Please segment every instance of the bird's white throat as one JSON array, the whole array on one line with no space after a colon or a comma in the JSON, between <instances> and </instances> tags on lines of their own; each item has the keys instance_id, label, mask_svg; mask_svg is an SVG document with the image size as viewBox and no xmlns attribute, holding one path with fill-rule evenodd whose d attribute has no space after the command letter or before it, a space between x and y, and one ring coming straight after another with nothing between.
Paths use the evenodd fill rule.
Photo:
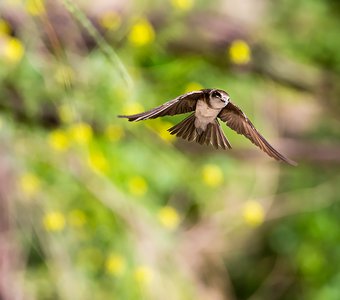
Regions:
<instances>
[{"instance_id":1,"label":"bird's white throat","mask_svg":"<svg viewBox=\"0 0 340 300\"><path fill-rule=\"evenodd\" d=\"M196 117L195 122L195 127L198 128L203 129L201 130L205 131L208 123L213 123L219 113L221 109L221 108L216 109L209 107L207 103L206 102L202 100L198 100L196 105L195 116Z\"/></svg>"}]
</instances>

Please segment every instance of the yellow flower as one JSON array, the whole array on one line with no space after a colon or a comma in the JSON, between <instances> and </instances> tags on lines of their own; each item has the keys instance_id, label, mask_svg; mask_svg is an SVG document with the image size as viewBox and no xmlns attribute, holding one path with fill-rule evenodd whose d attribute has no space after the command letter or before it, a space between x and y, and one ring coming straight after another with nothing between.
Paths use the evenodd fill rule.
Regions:
<instances>
[{"instance_id":1,"label":"yellow flower","mask_svg":"<svg viewBox=\"0 0 340 300\"><path fill-rule=\"evenodd\" d=\"M45 7L44 0L26 0L26 9L28 13L34 16L38 16L43 14L44 12L45 14Z\"/></svg>"},{"instance_id":2,"label":"yellow flower","mask_svg":"<svg viewBox=\"0 0 340 300\"><path fill-rule=\"evenodd\" d=\"M73 110L69 105L65 104L64 104L58 107L58 115L60 119L63 123L70 123L74 121L75 119L75 114Z\"/></svg>"},{"instance_id":3,"label":"yellow flower","mask_svg":"<svg viewBox=\"0 0 340 300\"><path fill-rule=\"evenodd\" d=\"M194 0L171 0L173 7L179 10L184 11L190 10L192 8L194 4Z\"/></svg>"},{"instance_id":4,"label":"yellow flower","mask_svg":"<svg viewBox=\"0 0 340 300\"><path fill-rule=\"evenodd\" d=\"M26 173L21 176L19 181L20 187L22 191L26 196L31 197L35 196L39 191L41 187L41 183L38 177L35 175L31 173Z\"/></svg>"},{"instance_id":5,"label":"yellow flower","mask_svg":"<svg viewBox=\"0 0 340 300\"><path fill-rule=\"evenodd\" d=\"M109 139L110 141L115 142L121 140L121 139L124 135L124 131L122 127L118 125L110 125L106 127L105 134Z\"/></svg>"},{"instance_id":6,"label":"yellow flower","mask_svg":"<svg viewBox=\"0 0 340 300\"><path fill-rule=\"evenodd\" d=\"M21 60L24 54L24 47L22 43L19 39L12 37L5 37L3 38L4 44L0 50L0 54L3 58L4 59L10 63L16 64L17 63Z\"/></svg>"},{"instance_id":7,"label":"yellow flower","mask_svg":"<svg viewBox=\"0 0 340 300\"><path fill-rule=\"evenodd\" d=\"M173 141L175 139L175 135L171 135L168 131L168 129L172 127L173 125L172 123L165 121L160 121L156 122L152 128L153 128L164 141L169 142Z\"/></svg>"},{"instance_id":8,"label":"yellow flower","mask_svg":"<svg viewBox=\"0 0 340 300\"><path fill-rule=\"evenodd\" d=\"M70 144L68 135L62 130L58 129L57 129L50 132L48 138L48 142L51 148L59 152L63 152L67 150L69 148Z\"/></svg>"},{"instance_id":9,"label":"yellow flower","mask_svg":"<svg viewBox=\"0 0 340 300\"><path fill-rule=\"evenodd\" d=\"M145 285L149 284L152 278L152 270L147 266L138 266L134 271L134 277L137 283L141 285Z\"/></svg>"},{"instance_id":10,"label":"yellow flower","mask_svg":"<svg viewBox=\"0 0 340 300\"><path fill-rule=\"evenodd\" d=\"M246 223L251 226L254 227L258 226L264 222L265 214L264 210L262 206L259 202L255 201L247 201L244 206L243 211L243 218Z\"/></svg>"},{"instance_id":11,"label":"yellow flower","mask_svg":"<svg viewBox=\"0 0 340 300\"><path fill-rule=\"evenodd\" d=\"M195 91L203 89L202 85L196 82L191 82L189 83L188 83L185 89L185 93L193 91Z\"/></svg>"},{"instance_id":12,"label":"yellow flower","mask_svg":"<svg viewBox=\"0 0 340 300\"><path fill-rule=\"evenodd\" d=\"M82 210L76 209L74 210L72 210L69 214L69 223L74 227L80 228L81 227L87 222L87 218L85 214Z\"/></svg>"},{"instance_id":13,"label":"yellow flower","mask_svg":"<svg viewBox=\"0 0 340 300\"><path fill-rule=\"evenodd\" d=\"M128 187L131 194L135 196L144 196L148 189L148 185L144 178L139 176L134 176L128 180Z\"/></svg>"},{"instance_id":14,"label":"yellow flower","mask_svg":"<svg viewBox=\"0 0 340 300\"><path fill-rule=\"evenodd\" d=\"M119 254L115 253L112 253L108 258L106 261L105 265L107 272L113 275L119 276L120 275L123 273L126 267L126 262L124 258L124 257Z\"/></svg>"},{"instance_id":15,"label":"yellow flower","mask_svg":"<svg viewBox=\"0 0 340 300\"><path fill-rule=\"evenodd\" d=\"M2 118L0 116L0 129L2 129L4 123L3 122Z\"/></svg>"},{"instance_id":16,"label":"yellow flower","mask_svg":"<svg viewBox=\"0 0 340 300\"><path fill-rule=\"evenodd\" d=\"M125 107L123 109L124 114L128 115L133 114L139 113L144 111L144 107L140 104L137 102L129 102L131 103L127 103Z\"/></svg>"},{"instance_id":17,"label":"yellow flower","mask_svg":"<svg viewBox=\"0 0 340 300\"><path fill-rule=\"evenodd\" d=\"M104 173L108 171L109 169L109 164L106 158L101 152L97 151L90 153L88 160L88 164L89 166L93 171L101 173L102 172Z\"/></svg>"},{"instance_id":18,"label":"yellow flower","mask_svg":"<svg viewBox=\"0 0 340 300\"><path fill-rule=\"evenodd\" d=\"M56 211L52 212L46 213L44 217L43 218L43 225L46 231L57 232L63 230L65 226L65 218L63 214L62 213L58 211Z\"/></svg>"},{"instance_id":19,"label":"yellow flower","mask_svg":"<svg viewBox=\"0 0 340 300\"><path fill-rule=\"evenodd\" d=\"M70 135L73 140L77 143L81 145L83 145L87 144L91 141L93 134L92 128L89 124L80 122L81 123L76 123L72 125L71 126L69 129Z\"/></svg>"},{"instance_id":20,"label":"yellow flower","mask_svg":"<svg viewBox=\"0 0 340 300\"><path fill-rule=\"evenodd\" d=\"M9 35L11 30L10 29L10 28L9 24L5 21L1 19L0 20L0 36L7 36Z\"/></svg>"},{"instance_id":21,"label":"yellow flower","mask_svg":"<svg viewBox=\"0 0 340 300\"><path fill-rule=\"evenodd\" d=\"M177 228L179 224L180 220L179 214L178 213L173 207L169 206L163 206L158 212L158 218L161 224L168 229L172 230Z\"/></svg>"},{"instance_id":22,"label":"yellow flower","mask_svg":"<svg viewBox=\"0 0 340 300\"><path fill-rule=\"evenodd\" d=\"M220 167L216 165L212 164L208 164L204 166L202 170L202 177L203 181L207 186L214 187L220 186L223 183L224 179L223 173Z\"/></svg>"},{"instance_id":23,"label":"yellow flower","mask_svg":"<svg viewBox=\"0 0 340 300\"><path fill-rule=\"evenodd\" d=\"M229 48L228 54L231 62L235 64L246 64L250 62L251 58L251 50L249 46L245 41L241 40L236 40L234 41L233 41Z\"/></svg>"},{"instance_id":24,"label":"yellow flower","mask_svg":"<svg viewBox=\"0 0 340 300\"><path fill-rule=\"evenodd\" d=\"M70 66L62 64L59 64L54 74L54 79L55 77L56 82L66 87L70 87L72 83L74 80L75 74L73 70Z\"/></svg>"},{"instance_id":25,"label":"yellow flower","mask_svg":"<svg viewBox=\"0 0 340 300\"><path fill-rule=\"evenodd\" d=\"M128 40L135 46L139 47L140 46L144 46L153 42L155 38L155 33L153 28L149 21L147 19L143 18L136 22L132 27L130 32L128 36Z\"/></svg>"},{"instance_id":26,"label":"yellow flower","mask_svg":"<svg viewBox=\"0 0 340 300\"><path fill-rule=\"evenodd\" d=\"M106 11L108 12L104 12L104 14L100 16L99 21L100 25L104 28L110 30L115 30L119 28L122 22L121 16L116 12L112 11Z\"/></svg>"}]
</instances>

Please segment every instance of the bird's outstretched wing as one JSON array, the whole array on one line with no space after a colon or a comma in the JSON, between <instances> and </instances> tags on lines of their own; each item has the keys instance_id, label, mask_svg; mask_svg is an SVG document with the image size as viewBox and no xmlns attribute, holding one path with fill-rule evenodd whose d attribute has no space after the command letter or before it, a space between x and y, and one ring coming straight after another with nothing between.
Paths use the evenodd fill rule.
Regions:
<instances>
[{"instance_id":1,"label":"bird's outstretched wing","mask_svg":"<svg viewBox=\"0 0 340 300\"><path fill-rule=\"evenodd\" d=\"M203 96L204 91L193 91L195 92L190 92L182 95L159 106L148 111L137 114L131 115L121 115L117 117L124 118L128 118L129 121L138 121L142 120L151 119L163 116L168 115L172 116L173 115L185 113L190 112L195 110L197 100Z\"/></svg>"},{"instance_id":2,"label":"bird's outstretched wing","mask_svg":"<svg viewBox=\"0 0 340 300\"><path fill-rule=\"evenodd\" d=\"M260 133L259 133L251 122L242 111L242 110L232 103L230 101L227 106L219 113L218 117L227 124L230 128L234 130L239 134L241 134L248 138L250 141L270 156L279 161L282 161L291 165L297 165L295 162L287 158L272 147Z\"/></svg>"}]
</instances>

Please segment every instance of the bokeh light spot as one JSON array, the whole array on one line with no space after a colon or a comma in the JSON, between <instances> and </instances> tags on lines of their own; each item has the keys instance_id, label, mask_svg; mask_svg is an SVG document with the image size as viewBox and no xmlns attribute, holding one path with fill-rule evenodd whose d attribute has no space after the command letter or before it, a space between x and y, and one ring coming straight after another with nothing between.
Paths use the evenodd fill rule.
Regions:
<instances>
[{"instance_id":1,"label":"bokeh light spot","mask_svg":"<svg viewBox=\"0 0 340 300\"><path fill-rule=\"evenodd\" d=\"M204 184L210 187L216 187L220 186L223 182L224 180L224 176L222 171L220 167L216 165L212 164L206 164L208 165L204 165L202 171L202 177Z\"/></svg>"},{"instance_id":2,"label":"bokeh light spot","mask_svg":"<svg viewBox=\"0 0 340 300\"><path fill-rule=\"evenodd\" d=\"M9 35L11 30L9 24L4 20L0 19L0 36L7 36Z\"/></svg>"},{"instance_id":3,"label":"bokeh light spot","mask_svg":"<svg viewBox=\"0 0 340 300\"><path fill-rule=\"evenodd\" d=\"M92 128L89 124L81 122L80 123L76 123L70 126L69 130L70 136L74 142L75 142L81 145L85 145L89 143L91 140L93 136L93 132Z\"/></svg>"},{"instance_id":4,"label":"bokeh light spot","mask_svg":"<svg viewBox=\"0 0 340 300\"><path fill-rule=\"evenodd\" d=\"M177 211L177 210L170 206L163 206L158 212L158 218L161 224L166 228L172 230L177 228L180 222L180 217Z\"/></svg>"},{"instance_id":5,"label":"bokeh light spot","mask_svg":"<svg viewBox=\"0 0 340 300\"><path fill-rule=\"evenodd\" d=\"M246 223L252 227L256 227L260 225L264 222L265 214L264 210L262 206L259 202L255 201L247 201L244 206L243 209L243 218Z\"/></svg>"},{"instance_id":6,"label":"bokeh light spot","mask_svg":"<svg viewBox=\"0 0 340 300\"><path fill-rule=\"evenodd\" d=\"M144 111L144 107L140 104L137 102L129 102L131 103L127 103L123 109L124 114L127 115L136 114Z\"/></svg>"},{"instance_id":7,"label":"bokeh light spot","mask_svg":"<svg viewBox=\"0 0 340 300\"><path fill-rule=\"evenodd\" d=\"M143 177L139 176L132 176L128 181L128 187L131 194L135 196L141 196L145 195L148 189L148 185L146 181Z\"/></svg>"},{"instance_id":8,"label":"bokeh light spot","mask_svg":"<svg viewBox=\"0 0 340 300\"><path fill-rule=\"evenodd\" d=\"M59 129L57 129L50 132L48 138L48 142L51 148L57 151L58 152L63 152L67 150L69 148L70 144L69 138L68 134L64 131Z\"/></svg>"},{"instance_id":9,"label":"bokeh light spot","mask_svg":"<svg viewBox=\"0 0 340 300\"><path fill-rule=\"evenodd\" d=\"M24 47L22 43L19 39L12 37L3 37L2 39L3 43L0 47L0 57L6 61L7 62L14 64L16 64L20 62L23 56L25 51Z\"/></svg>"},{"instance_id":10,"label":"bokeh light spot","mask_svg":"<svg viewBox=\"0 0 340 300\"><path fill-rule=\"evenodd\" d=\"M91 169L96 172L102 173L106 173L109 169L109 163L104 154L99 151L94 151L96 152L91 152L88 159L88 163Z\"/></svg>"},{"instance_id":11,"label":"bokeh light spot","mask_svg":"<svg viewBox=\"0 0 340 300\"><path fill-rule=\"evenodd\" d=\"M34 16L38 16L44 14L45 12L45 5L44 0L26 0L26 9L28 13Z\"/></svg>"},{"instance_id":12,"label":"bokeh light spot","mask_svg":"<svg viewBox=\"0 0 340 300\"><path fill-rule=\"evenodd\" d=\"M43 218L43 225L46 231L54 232L58 232L63 230L65 227L66 222L65 219L64 215L61 212L57 211L53 211L45 214L45 215Z\"/></svg>"},{"instance_id":13,"label":"bokeh light spot","mask_svg":"<svg viewBox=\"0 0 340 300\"><path fill-rule=\"evenodd\" d=\"M249 46L245 41L241 40L236 40L231 43L231 44L228 50L228 53L230 61L235 64L240 64L240 65L249 63L251 59L251 50Z\"/></svg>"},{"instance_id":14,"label":"bokeh light spot","mask_svg":"<svg viewBox=\"0 0 340 300\"><path fill-rule=\"evenodd\" d=\"M192 82L188 83L184 91L185 93L193 91L197 91L203 89L203 86L199 83L195 82Z\"/></svg>"},{"instance_id":15,"label":"bokeh light spot","mask_svg":"<svg viewBox=\"0 0 340 300\"><path fill-rule=\"evenodd\" d=\"M106 270L108 273L113 275L118 276L122 274L125 271L126 267L126 262L123 256L119 254L115 253L112 253L107 259L105 264Z\"/></svg>"},{"instance_id":16,"label":"bokeh light spot","mask_svg":"<svg viewBox=\"0 0 340 300\"><path fill-rule=\"evenodd\" d=\"M186 11L191 10L194 4L194 0L171 0L171 3L174 8L181 11Z\"/></svg>"},{"instance_id":17,"label":"bokeh light spot","mask_svg":"<svg viewBox=\"0 0 340 300\"><path fill-rule=\"evenodd\" d=\"M155 33L153 28L149 21L147 19L143 18L143 19L138 20L132 27L130 32L128 36L128 39L133 46L139 47L144 46L150 44L154 41L155 37Z\"/></svg>"},{"instance_id":18,"label":"bokeh light spot","mask_svg":"<svg viewBox=\"0 0 340 300\"><path fill-rule=\"evenodd\" d=\"M152 278L152 269L147 266L138 266L134 271L134 277L137 283L141 285L145 285L149 284Z\"/></svg>"},{"instance_id":19,"label":"bokeh light spot","mask_svg":"<svg viewBox=\"0 0 340 300\"><path fill-rule=\"evenodd\" d=\"M158 122L154 122L152 127L157 133L160 137L161 139L167 142L171 142L176 139L175 135L171 135L168 131L168 129L172 127L173 125L172 123L165 121L159 120Z\"/></svg>"}]
</instances>

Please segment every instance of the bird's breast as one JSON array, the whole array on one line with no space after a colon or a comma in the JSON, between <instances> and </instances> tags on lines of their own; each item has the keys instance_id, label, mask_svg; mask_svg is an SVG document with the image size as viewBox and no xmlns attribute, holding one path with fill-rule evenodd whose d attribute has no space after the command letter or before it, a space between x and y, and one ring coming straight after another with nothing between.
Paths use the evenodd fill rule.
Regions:
<instances>
[{"instance_id":1,"label":"bird's breast","mask_svg":"<svg viewBox=\"0 0 340 300\"><path fill-rule=\"evenodd\" d=\"M216 118L220 110L213 109L209 107L207 103L202 100L199 100L196 105L195 116L196 118L195 123L195 127L198 128L202 129L204 131L206 128L207 124L212 123Z\"/></svg>"}]
</instances>

